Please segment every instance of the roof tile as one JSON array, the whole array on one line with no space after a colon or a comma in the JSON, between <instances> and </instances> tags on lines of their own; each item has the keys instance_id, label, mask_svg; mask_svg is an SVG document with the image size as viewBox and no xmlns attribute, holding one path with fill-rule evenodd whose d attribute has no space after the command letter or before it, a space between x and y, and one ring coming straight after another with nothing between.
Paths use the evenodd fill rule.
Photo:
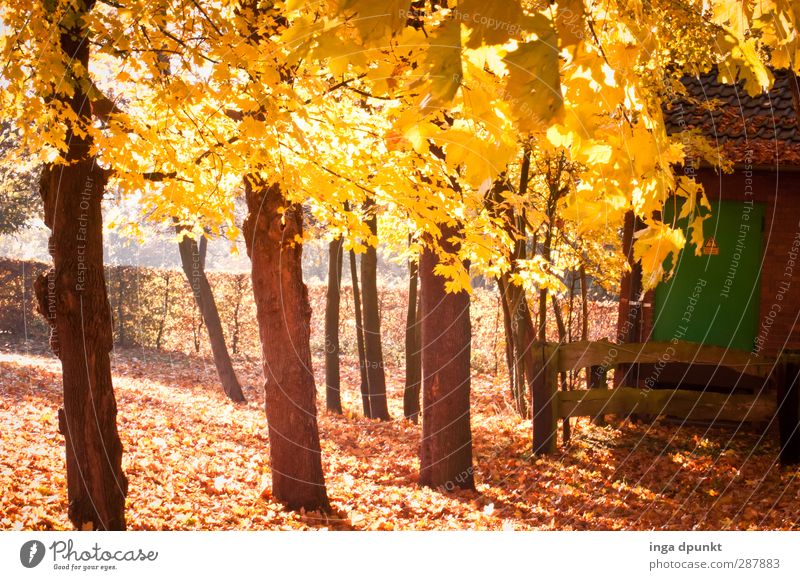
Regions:
<instances>
[{"instance_id":1,"label":"roof tile","mask_svg":"<svg viewBox=\"0 0 800 580\"><path fill-rule=\"evenodd\" d=\"M718 81L716 70L696 77L685 77L682 81L687 90L688 98L676 100L664 107L667 130L672 135L688 129L697 129L735 163L762 166L800 167L800 132L798 128L798 116L790 83L799 81L792 74L780 72L775 73L775 82L771 90L755 97L749 96L741 84L727 85Z\"/></svg>"}]
</instances>

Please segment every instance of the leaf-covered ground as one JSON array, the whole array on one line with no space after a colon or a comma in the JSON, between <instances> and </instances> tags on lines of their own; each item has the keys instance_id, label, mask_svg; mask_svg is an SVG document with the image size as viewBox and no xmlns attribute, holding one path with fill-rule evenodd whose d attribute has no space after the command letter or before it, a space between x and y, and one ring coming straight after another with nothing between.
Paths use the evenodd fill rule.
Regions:
<instances>
[{"instance_id":1,"label":"leaf-covered ground","mask_svg":"<svg viewBox=\"0 0 800 580\"><path fill-rule=\"evenodd\" d=\"M663 423L649 424L613 423L606 427L591 426L585 419L573 426L573 441L552 459L530 458L530 423L515 416L506 402L504 382L485 375L474 376L472 421L477 491L448 493L417 487L419 427L399 419L384 424L360 418L353 361L343 363L346 415L337 417L320 411L320 426L328 491L335 513L331 516L288 512L271 499L267 433L258 360L238 359L237 366L250 402L242 407L229 403L216 386L214 368L202 358L132 349L117 352L112 360L119 410L118 423L125 451L123 465L130 481L127 516L130 529L467 529L797 529L800 516L800 473L778 467L774 429L764 436L750 432ZM0 529L72 529L67 519L63 438L57 431L60 384L59 363L39 345L0 345ZM401 418L402 369L387 368L392 416Z\"/></svg>"}]
</instances>

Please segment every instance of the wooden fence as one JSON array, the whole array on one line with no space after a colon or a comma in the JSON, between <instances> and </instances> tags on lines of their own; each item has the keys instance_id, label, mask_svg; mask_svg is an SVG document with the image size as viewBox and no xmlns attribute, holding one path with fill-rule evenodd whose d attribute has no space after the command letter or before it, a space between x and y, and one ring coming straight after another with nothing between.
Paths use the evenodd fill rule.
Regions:
<instances>
[{"instance_id":1,"label":"wooden fence","mask_svg":"<svg viewBox=\"0 0 800 580\"><path fill-rule=\"evenodd\" d=\"M626 417L633 414L654 417L662 415L688 420L750 422L770 424L778 419L781 447L781 462L800 463L800 356L789 353L776 358L759 357L748 352L679 341L614 344L607 341L563 343L539 343L534 346L533 416L533 445L535 453L544 454L556 452L558 421L572 417L614 415ZM559 373L582 370L593 375L593 388L568 391L559 390ZM709 376L721 375L730 388L730 392L713 392L703 389L692 390L680 387L691 384L702 386ZM609 389L605 379L608 370L616 369L618 387ZM662 377L670 375L677 388L663 389ZM646 372L631 372L632 367ZM671 372L676 366L681 373ZM703 377L699 382L691 377Z\"/></svg>"}]
</instances>

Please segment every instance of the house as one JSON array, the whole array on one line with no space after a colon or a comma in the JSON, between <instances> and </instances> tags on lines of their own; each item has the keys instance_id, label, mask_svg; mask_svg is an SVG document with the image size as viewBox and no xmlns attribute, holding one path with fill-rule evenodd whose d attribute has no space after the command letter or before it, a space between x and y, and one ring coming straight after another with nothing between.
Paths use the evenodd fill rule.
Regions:
<instances>
[{"instance_id":1,"label":"house","mask_svg":"<svg viewBox=\"0 0 800 580\"><path fill-rule=\"evenodd\" d=\"M622 276L616 340L541 345L539 378L533 388L533 443L536 453L555 452L558 420L585 415L600 421L605 414L644 419L662 416L708 424L738 425L748 423L765 434L777 423L780 462L785 465L800 465L800 150L798 80L794 75L779 74L770 92L750 98L739 85L720 85L714 73L683 81L688 93L664 108L670 134L702 133L734 164L732 173L724 173L709 165L686 163L683 170L703 185L713 211L705 223L699 256L691 242L678 254L672 276L643 295L641 267L633 261L633 239L643 225L630 213L626 219L621 243L632 269ZM591 368L591 389L559 390L558 373ZM685 229L689 220L681 217L679 198L666 202L661 218ZM607 370L613 369L615 388L607 390Z\"/></svg>"},{"instance_id":2,"label":"house","mask_svg":"<svg viewBox=\"0 0 800 580\"><path fill-rule=\"evenodd\" d=\"M685 171L703 185L714 214L704 222L704 243L699 257L692 244L680 253L673 277L641 297L641 269L636 265L622 278L617 337L620 342L670 341L675 339L747 351L764 356L775 356L787 350L800 349L800 148L798 78L791 74L777 74L773 89L759 96L751 98L740 85L724 85L717 81L715 72L683 80L688 95L665 106L667 126L672 135L695 129L708 138L734 165L734 172L727 174L707 165L686 166ZM670 368L660 379L667 384L685 383L686 368ZM640 225L631 217L627 219L622 244L630 256L633 233ZM663 218L670 221L678 213L673 200L665 208ZM706 385L710 379L695 369L691 382ZM727 381L717 373L714 383ZM688 224L677 221L677 228Z\"/></svg>"}]
</instances>

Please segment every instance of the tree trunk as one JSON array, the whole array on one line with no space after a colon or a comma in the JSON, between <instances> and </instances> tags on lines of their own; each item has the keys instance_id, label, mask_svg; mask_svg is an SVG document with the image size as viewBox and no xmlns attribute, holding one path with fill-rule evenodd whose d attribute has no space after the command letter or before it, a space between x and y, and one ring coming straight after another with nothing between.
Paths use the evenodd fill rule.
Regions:
<instances>
[{"instance_id":1,"label":"tree trunk","mask_svg":"<svg viewBox=\"0 0 800 580\"><path fill-rule=\"evenodd\" d=\"M420 454L420 484L449 491L455 488L474 489L474 476L472 462L472 443L470 425L470 367L471 341L470 298L468 292L450 293L445 292L445 279L433 273L440 260L436 252L426 248L420 259L422 348L423 390L423 431ZM458 249L449 239L457 230L451 226L442 226L441 246L443 250L454 255Z\"/></svg>"},{"instance_id":2,"label":"tree trunk","mask_svg":"<svg viewBox=\"0 0 800 580\"><path fill-rule=\"evenodd\" d=\"M636 232L644 227L643 222L630 210L625 216L622 241L622 248L631 270L623 274L621 282L617 331L617 342L623 343L630 342L641 342L644 338L641 331L642 313L642 264L634 259L633 247ZM621 364L616 367L614 374L614 387L638 385L638 365Z\"/></svg>"},{"instance_id":3,"label":"tree trunk","mask_svg":"<svg viewBox=\"0 0 800 580\"><path fill-rule=\"evenodd\" d=\"M497 278L497 285L502 309L504 328L504 340L506 360L509 382L509 392L512 398L512 402L516 400L515 393L516 377L515 354L514 336L513 331L511 314L507 298L507 286L505 283L505 278L502 276Z\"/></svg>"},{"instance_id":4,"label":"tree trunk","mask_svg":"<svg viewBox=\"0 0 800 580\"><path fill-rule=\"evenodd\" d=\"M339 330L343 245L343 238L339 237L329 243L329 257L328 280L326 299L325 324L325 359L326 381L326 402L328 410L338 414L342 414L342 408L340 386L340 351Z\"/></svg>"},{"instance_id":5,"label":"tree trunk","mask_svg":"<svg viewBox=\"0 0 800 580\"><path fill-rule=\"evenodd\" d=\"M588 296L587 277L584 265L581 265L579 271L581 294L581 340L584 341L588 340L588 327L589 315Z\"/></svg>"},{"instance_id":6,"label":"tree trunk","mask_svg":"<svg viewBox=\"0 0 800 580\"><path fill-rule=\"evenodd\" d=\"M533 381L532 390L532 404L534 408L534 423L533 446L535 454L544 454L554 451L556 444L557 417L548 418L548 414L553 404L552 398L558 390L557 384L558 380L557 373L552 382L547 378L550 371L547 369L556 362L548 359L549 351L547 344L547 307L548 291L546 286L539 290L538 319L538 339L543 347L542 353L541 370L542 376ZM551 252L553 237L553 224L559 192L558 181L561 171L560 164L554 182L549 168L547 172L547 181L549 185L549 195L547 199L547 220L541 254L547 264L551 262ZM551 421L556 424L547 424ZM539 421L535 420L538 415Z\"/></svg>"},{"instance_id":7,"label":"tree trunk","mask_svg":"<svg viewBox=\"0 0 800 580\"><path fill-rule=\"evenodd\" d=\"M243 297L246 281L245 275L241 274L237 274L234 279L235 301L233 313L231 340L231 350L233 354L237 354L241 327L240 316Z\"/></svg>"},{"instance_id":8,"label":"tree trunk","mask_svg":"<svg viewBox=\"0 0 800 580\"><path fill-rule=\"evenodd\" d=\"M382 351L377 282L377 248L368 244L366 252L361 259L362 296L366 371L368 399L368 418L386 420L390 419L387 400L384 362ZM373 215L368 220L369 227L373 235L377 235L377 217Z\"/></svg>"},{"instance_id":9,"label":"tree trunk","mask_svg":"<svg viewBox=\"0 0 800 580\"><path fill-rule=\"evenodd\" d=\"M354 305L354 309L359 365L360 384L359 388L362 396L363 411L365 416L369 417L369 394L367 386L366 362L364 341L361 296L358 277L358 272L356 256L354 251L350 250L349 255Z\"/></svg>"},{"instance_id":10,"label":"tree trunk","mask_svg":"<svg viewBox=\"0 0 800 580\"><path fill-rule=\"evenodd\" d=\"M245 402L245 397L234 370L226 345L220 317L205 270L206 248L206 238L201 238L200 243L186 235L179 241L179 251L183 270L191 287L193 295L204 324L207 330L215 365L223 390L230 400L237 402ZM182 230L181 226L176 226L176 230L179 235Z\"/></svg>"},{"instance_id":11,"label":"tree trunk","mask_svg":"<svg viewBox=\"0 0 800 580\"><path fill-rule=\"evenodd\" d=\"M511 282L509 274L505 273L498 278L498 286L504 305L504 325L506 330L507 352L507 360L509 368L511 392L515 408L521 417L528 417L528 412L525 394L526 384L531 385L532 377L528 371L533 363L531 347L534 340L533 322L530 315L527 299L523 288Z\"/></svg>"},{"instance_id":12,"label":"tree trunk","mask_svg":"<svg viewBox=\"0 0 800 580\"><path fill-rule=\"evenodd\" d=\"M112 323L104 276L101 202L105 185L104 173L91 153L93 145L89 136L67 129L66 165L50 166L43 171L39 190L44 203L44 221L52 233L48 247L53 258L53 268L35 281L40 310L51 326L51 346L62 363L63 383L63 408L58 410L59 429L65 438L69 519L78 530L124 530L126 526L124 509L128 483L121 466L122 448L116 425L117 408L113 389L109 354L113 344ZM75 12L68 12L61 20L60 46L68 61L88 71L89 43L79 23L94 3L90 0ZM54 98L74 113L81 122L92 123L88 97L80 83L75 83L72 98L61 95Z\"/></svg>"},{"instance_id":13,"label":"tree trunk","mask_svg":"<svg viewBox=\"0 0 800 580\"><path fill-rule=\"evenodd\" d=\"M546 288L544 288L539 291L539 315L538 340L541 342L546 342L547 338L546 333L547 309L547 302L548 292Z\"/></svg>"},{"instance_id":14,"label":"tree trunk","mask_svg":"<svg viewBox=\"0 0 800 580\"><path fill-rule=\"evenodd\" d=\"M409 264L409 281L408 302L405 339L405 356L406 372L404 394L404 416L417 424L420 410L420 396L422 371L421 364L421 340L419 311L418 304L418 263L412 260Z\"/></svg>"},{"instance_id":15,"label":"tree trunk","mask_svg":"<svg viewBox=\"0 0 800 580\"><path fill-rule=\"evenodd\" d=\"M269 433L273 496L291 509L328 510L329 506L322 467L316 408L316 391L312 367L310 344L310 326L311 310L306 286L302 277L302 246L295 240L303 236L302 209L298 204L289 204L278 184L266 184L255 175L245 177L245 190L248 209L244 230L248 253L252 263L252 279L262 351L265 380L265 402Z\"/></svg>"},{"instance_id":16,"label":"tree trunk","mask_svg":"<svg viewBox=\"0 0 800 580\"><path fill-rule=\"evenodd\" d=\"M501 275L497 280L502 302L506 343L506 358L509 374L510 389L515 408L519 415L524 418L528 416L526 396L526 384L531 389L534 377L532 373L535 363L531 349L535 334L524 287L511 283L511 275L519 270L519 260L527 259L527 221L524 212L517 216L512 207L506 205L502 210L503 202L500 193L505 186L498 183L491 193L495 211L499 211L509 235L515 240L511 263L511 271ZM524 147L520 174L519 195L527 194L531 157L530 148Z\"/></svg>"}]
</instances>

